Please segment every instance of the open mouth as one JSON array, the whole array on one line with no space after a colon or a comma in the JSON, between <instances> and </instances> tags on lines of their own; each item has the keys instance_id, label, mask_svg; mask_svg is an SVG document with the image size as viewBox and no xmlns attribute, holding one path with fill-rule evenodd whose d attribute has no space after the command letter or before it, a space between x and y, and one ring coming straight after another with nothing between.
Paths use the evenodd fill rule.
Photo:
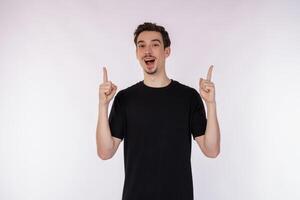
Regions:
<instances>
[{"instance_id":1,"label":"open mouth","mask_svg":"<svg viewBox=\"0 0 300 200\"><path fill-rule=\"evenodd\" d=\"M147 58L145 59L144 60L145 64L148 66L153 66L155 62L155 58Z\"/></svg>"}]
</instances>

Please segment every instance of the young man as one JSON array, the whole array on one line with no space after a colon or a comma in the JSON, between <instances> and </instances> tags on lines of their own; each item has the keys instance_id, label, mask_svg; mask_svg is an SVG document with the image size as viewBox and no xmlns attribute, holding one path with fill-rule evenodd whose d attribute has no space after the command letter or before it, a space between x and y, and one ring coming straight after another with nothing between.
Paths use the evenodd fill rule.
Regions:
<instances>
[{"instance_id":1,"label":"young man","mask_svg":"<svg viewBox=\"0 0 300 200\"><path fill-rule=\"evenodd\" d=\"M171 53L169 36L164 27L151 23L145 23L138 26L134 35L134 40L136 47L136 56L144 72L144 79L129 87L118 92L115 97L108 118L108 106L110 101L116 93L117 86L108 80L106 68L103 68L103 82L100 86L99 93L99 115L97 127L97 149L99 157L104 160L111 158L117 150L120 143L124 138L124 156L125 176L122 200L193 200L193 185L190 159L191 153L191 134L196 141L204 155L211 158L216 158L220 151L220 134L216 112L215 89L214 85L211 81L212 71L212 65L208 71L207 78L199 80L199 93L194 89L168 77L165 70L165 60ZM204 99L207 109L207 120L204 106L201 97Z\"/></svg>"}]
</instances>

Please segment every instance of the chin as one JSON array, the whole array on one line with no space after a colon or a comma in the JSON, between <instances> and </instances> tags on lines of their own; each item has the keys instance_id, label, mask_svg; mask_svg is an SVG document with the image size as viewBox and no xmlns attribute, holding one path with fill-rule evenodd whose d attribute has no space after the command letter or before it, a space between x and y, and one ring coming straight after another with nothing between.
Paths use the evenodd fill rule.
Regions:
<instances>
[{"instance_id":1,"label":"chin","mask_svg":"<svg viewBox=\"0 0 300 200\"><path fill-rule=\"evenodd\" d=\"M150 74L148 75L156 74L157 70L151 71L146 71L145 69L145 73Z\"/></svg>"},{"instance_id":2,"label":"chin","mask_svg":"<svg viewBox=\"0 0 300 200\"><path fill-rule=\"evenodd\" d=\"M147 66L143 66L143 69L145 73L149 74L153 74L157 73L157 66L155 66L151 69L148 69Z\"/></svg>"}]
</instances>

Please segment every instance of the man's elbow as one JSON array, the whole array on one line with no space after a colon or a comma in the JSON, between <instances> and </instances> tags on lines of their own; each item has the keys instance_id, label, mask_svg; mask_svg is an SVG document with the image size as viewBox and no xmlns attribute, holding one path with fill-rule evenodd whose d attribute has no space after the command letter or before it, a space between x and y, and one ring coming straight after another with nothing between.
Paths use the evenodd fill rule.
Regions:
<instances>
[{"instance_id":1,"label":"man's elbow","mask_svg":"<svg viewBox=\"0 0 300 200\"><path fill-rule=\"evenodd\" d=\"M107 160L113 157L112 156L110 153L100 151L99 149L97 152L99 158L103 160Z\"/></svg>"},{"instance_id":2,"label":"man's elbow","mask_svg":"<svg viewBox=\"0 0 300 200\"><path fill-rule=\"evenodd\" d=\"M211 158L217 158L220 153L220 150L216 150L218 151L213 151L207 152L205 153L206 157Z\"/></svg>"}]
</instances>

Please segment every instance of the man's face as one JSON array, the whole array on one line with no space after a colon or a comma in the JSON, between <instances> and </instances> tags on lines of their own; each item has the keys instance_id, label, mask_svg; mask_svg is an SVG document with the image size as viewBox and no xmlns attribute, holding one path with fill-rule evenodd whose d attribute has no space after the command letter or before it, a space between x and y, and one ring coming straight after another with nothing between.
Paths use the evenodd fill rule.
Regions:
<instances>
[{"instance_id":1,"label":"man's face","mask_svg":"<svg viewBox=\"0 0 300 200\"><path fill-rule=\"evenodd\" d=\"M161 69L165 67L165 59L169 56L170 52L170 47L164 48L163 40L162 37L161 33L154 31L144 31L139 34L137 40L136 55L138 60L140 64L143 68L146 73L150 74L154 74L161 71Z\"/></svg>"}]
</instances>

